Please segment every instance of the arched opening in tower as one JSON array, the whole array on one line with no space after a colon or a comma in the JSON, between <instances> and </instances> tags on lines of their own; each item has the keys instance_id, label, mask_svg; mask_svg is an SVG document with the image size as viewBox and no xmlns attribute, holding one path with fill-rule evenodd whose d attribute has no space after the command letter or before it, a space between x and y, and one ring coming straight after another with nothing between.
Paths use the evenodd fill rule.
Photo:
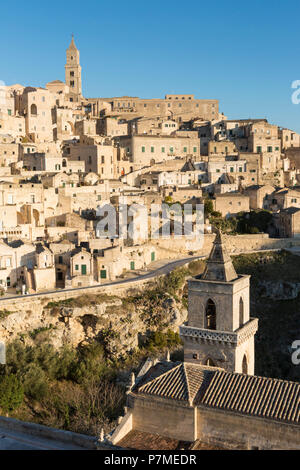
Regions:
<instances>
[{"instance_id":1,"label":"arched opening in tower","mask_svg":"<svg viewBox=\"0 0 300 470\"><path fill-rule=\"evenodd\" d=\"M205 360L205 365L213 367L217 367L216 366L214 362L211 358L207 358L206 362Z\"/></svg>"},{"instance_id":2,"label":"arched opening in tower","mask_svg":"<svg viewBox=\"0 0 300 470\"><path fill-rule=\"evenodd\" d=\"M214 302L210 299L208 299L206 306L206 327L207 329L216 330L216 307Z\"/></svg>"},{"instance_id":3,"label":"arched opening in tower","mask_svg":"<svg viewBox=\"0 0 300 470\"><path fill-rule=\"evenodd\" d=\"M242 365L242 373L244 374L248 374L248 364L246 354L245 354L243 358Z\"/></svg>"},{"instance_id":4,"label":"arched opening in tower","mask_svg":"<svg viewBox=\"0 0 300 470\"><path fill-rule=\"evenodd\" d=\"M240 297L239 306L239 325L240 327L243 326L244 322L244 303L242 297Z\"/></svg>"}]
</instances>

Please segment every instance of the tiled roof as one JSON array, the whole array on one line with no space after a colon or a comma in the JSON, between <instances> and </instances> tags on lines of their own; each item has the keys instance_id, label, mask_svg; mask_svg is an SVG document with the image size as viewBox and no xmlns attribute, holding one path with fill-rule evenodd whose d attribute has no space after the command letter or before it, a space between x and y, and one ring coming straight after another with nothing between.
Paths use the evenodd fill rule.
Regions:
<instances>
[{"instance_id":1,"label":"tiled roof","mask_svg":"<svg viewBox=\"0 0 300 470\"><path fill-rule=\"evenodd\" d=\"M260 377L234 373L217 370L213 375L207 388L202 395L197 397L196 402L211 407L243 413L261 417L286 421L297 424L300 420L300 384L298 383L269 378Z\"/></svg>"},{"instance_id":2,"label":"tiled roof","mask_svg":"<svg viewBox=\"0 0 300 470\"><path fill-rule=\"evenodd\" d=\"M206 383L207 373L215 369L207 367L200 367L196 365L188 363L177 363L172 368L149 380L146 380L145 384L143 379L138 385L138 392L186 402L192 403L200 389L202 384Z\"/></svg>"},{"instance_id":3,"label":"tiled roof","mask_svg":"<svg viewBox=\"0 0 300 470\"><path fill-rule=\"evenodd\" d=\"M216 368L189 363L170 363L158 363L145 374L133 389L134 393L143 394L181 401L185 403L203 406L265 418L278 420L298 425L300 421L300 383L268 378L228 372Z\"/></svg>"}]
</instances>

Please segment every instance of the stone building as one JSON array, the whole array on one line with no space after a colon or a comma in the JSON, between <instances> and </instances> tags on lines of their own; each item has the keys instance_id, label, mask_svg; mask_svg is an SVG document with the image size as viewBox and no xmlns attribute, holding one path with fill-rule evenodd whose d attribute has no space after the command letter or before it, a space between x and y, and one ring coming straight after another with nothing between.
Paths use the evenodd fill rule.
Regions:
<instances>
[{"instance_id":1,"label":"stone building","mask_svg":"<svg viewBox=\"0 0 300 470\"><path fill-rule=\"evenodd\" d=\"M284 209L283 209L276 215L275 220L275 224L277 228L279 236L286 238L300 238L300 207L289 207Z\"/></svg>"},{"instance_id":2,"label":"stone building","mask_svg":"<svg viewBox=\"0 0 300 470\"><path fill-rule=\"evenodd\" d=\"M250 209L254 210L261 209L268 209L272 200L272 195L275 191L275 187L268 185L252 185L246 188L245 187L243 194L249 196L250 205Z\"/></svg>"},{"instance_id":3,"label":"stone building","mask_svg":"<svg viewBox=\"0 0 300 470\"><path fill-rule=\"evenodd\" d=\"M300 411L299 406L300 384L271 378L254 376L254 336L257 329L257 321L249 316L249 276L237 275L225 248L222 236L217 234L204 274L189 281L189 300L188 323L179 328L184 341L184 362L171 362L168 356L166 360L154 361L148 359L137 376L132 375L125 412L114 432L105 437L107 442L125 448L147 449L154 440L156 450L168 448L177 449L289 449L300 449Z\"/></svg>"},{"instance_id":4,"label":"stone building","mask_svg":"<svg viewBox=\"0 0 300 470\"><path fill-rule=\"evenodd\" d=\"M178 134L174 135L134 135L131 137L120 137L117 141L120 147L126 149L128 155L133 164L137 166L134 169L142 167L156 162L160 162L178 157L186 157L190 156L196 159L200 157L199 140L196 136L190 137Z\"/></svg>"},{"instance_id":5,"label":"stone building","mask_svg":"<svg viewBox=\"0 0 300 470\"><path fill-rule=\"evenodd\" d=\"M250 209L249 204L249 197L238 192L234 193L235 192L228 192L230 193L215 194L213 200L214 210L221 213L223 217L232 216L236 215L240 212L249 212Z\"/></svg>"}]
</instances>

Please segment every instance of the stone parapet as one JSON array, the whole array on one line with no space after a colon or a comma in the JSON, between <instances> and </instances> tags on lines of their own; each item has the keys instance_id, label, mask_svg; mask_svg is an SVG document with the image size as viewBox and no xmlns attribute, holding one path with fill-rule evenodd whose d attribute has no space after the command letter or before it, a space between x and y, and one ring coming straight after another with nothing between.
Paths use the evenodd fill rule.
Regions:
<instances>
[{"instance_id":1,"label":"stone parapet","mask_svg":"<svg viewBox=\"0 0 300 470\"><path fill-rule=\"evenodd\" d=\"M237 330L233 332L227 332L204 329L186 326L184 325L180 327L180 336L192 338L197 341L211 342L228 343L233 346L240 345L250 337L254 335L258 328L258 318L251 318L247 323Z\"/></svg>"}]
</instances>

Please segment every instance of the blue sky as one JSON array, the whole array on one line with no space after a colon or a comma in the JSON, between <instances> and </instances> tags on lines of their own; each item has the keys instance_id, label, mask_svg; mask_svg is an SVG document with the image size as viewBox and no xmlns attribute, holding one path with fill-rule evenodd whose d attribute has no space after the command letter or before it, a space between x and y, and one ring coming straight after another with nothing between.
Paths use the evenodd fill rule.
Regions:
<instances>
[{"instance_id":1,"label":"blue sky","mask_svg":"<svg viewBox=\"0 0 300 470\"><path fill-rule=\"evenodd\" d=\"M84 97L103 97L127 95L149 98L154 97L161 98L166 93L194 93L197 98L220 99L220 110L230 118L266 117L270 122L300 131L300 106L291 103L291 83L300 78L300 2L292 0L255 0L244 2L234 0L209 2L200 0L181 1L155 0L148 2L140 0L90 1L65 0L46 2L31 0L27 2L16 0L13 5L7 2L1 4L0 30L1 49L0 78L7 84L19 83L24 85L43 86L49 81L56 79L64 80L65 51L74 32L76 45L80 48Z\"/></svg>"}]
</instances>

